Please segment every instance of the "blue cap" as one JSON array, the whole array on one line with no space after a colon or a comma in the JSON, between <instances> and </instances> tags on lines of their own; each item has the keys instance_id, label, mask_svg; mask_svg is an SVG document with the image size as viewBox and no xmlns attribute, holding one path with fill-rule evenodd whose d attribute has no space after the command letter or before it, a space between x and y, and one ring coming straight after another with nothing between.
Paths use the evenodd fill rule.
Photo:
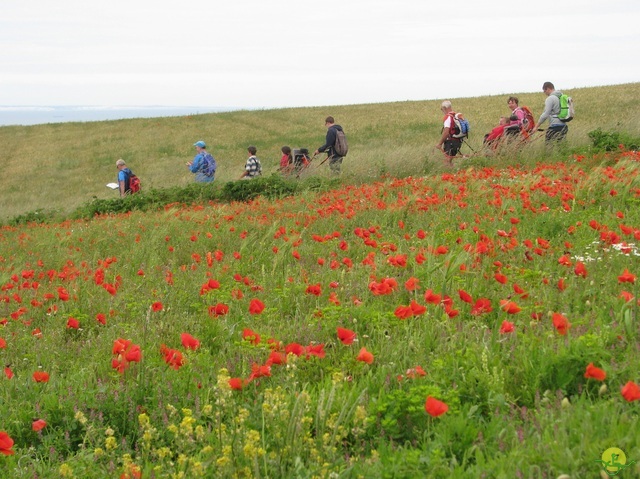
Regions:
<instances>
[{"instance_id":1,"label":"blue cap","mask_svg":"<svg viewBox=\"0 0 640 479\"><path fill-rule=\"evenodd\" d=\"M194 146L202 148L206 148L206 143L204 141L201 140L194 143L193 147Z\"/></svg>"}]
</instances>

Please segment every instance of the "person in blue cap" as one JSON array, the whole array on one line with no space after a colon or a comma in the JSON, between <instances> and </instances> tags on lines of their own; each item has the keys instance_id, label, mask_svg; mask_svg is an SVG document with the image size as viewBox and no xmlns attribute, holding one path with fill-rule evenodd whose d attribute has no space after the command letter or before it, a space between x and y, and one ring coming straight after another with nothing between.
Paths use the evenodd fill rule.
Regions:
<instances>
[{"instance_id":1,"label":"person in blue cap","mask_svg":"<svg viewBox=\"0 0 640 479\"><path fill-rule=\"evenodd\" d=\"M196 174L195 181L198 182L208 183L214 181L217 166L216 161L210 153L206 151L206 143L201 140L193 144L197 151L197 154L191 162L185 163L191 172Z\"/></svg>"}]
</instances>

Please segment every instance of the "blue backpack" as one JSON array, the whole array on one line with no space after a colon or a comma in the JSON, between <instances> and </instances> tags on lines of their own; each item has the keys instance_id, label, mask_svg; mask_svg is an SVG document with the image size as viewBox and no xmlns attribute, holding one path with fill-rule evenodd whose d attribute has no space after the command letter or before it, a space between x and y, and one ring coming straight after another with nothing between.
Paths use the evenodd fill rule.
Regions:
<instances>
[{"instance_id":1,"label":"blue backpack","mask_svg":"<svg viewBox=\"0 0 640 479\"><path fill-rule=\"evenodd\" d=\"M217 166L215 159L209 152L205 153L202 161L201 172L206 176L210 177L214 176Z\"/></svg>"},{"instance_id":2,"label":"blue backpack","mask_svg":"<svg viewBox=\"0 0 640 479\"><path fill-rule=\"evenodd\" d=\"M451 112L450 115L452 119L454 127L450 130L450 137L462 140L469 136L470 126L469 121L460 113Z\"/></svg>"}]
</instances>

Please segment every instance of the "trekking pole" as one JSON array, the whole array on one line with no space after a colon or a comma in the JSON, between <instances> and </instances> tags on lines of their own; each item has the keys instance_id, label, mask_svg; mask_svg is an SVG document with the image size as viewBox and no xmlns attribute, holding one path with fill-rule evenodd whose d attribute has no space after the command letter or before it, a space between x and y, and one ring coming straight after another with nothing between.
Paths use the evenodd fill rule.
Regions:
<instances>
[{"instance_id":1,"label":"trekking pole","mask_svg":"<svg viewBox=\"0 0 640 479\"><path fill-rule=\"evenodd\" d=\"M469 147L469 148L475 155L477 152L477 151L473 149L466 139L463 139L462 142Z\"/></svg>"},{"instance_id":2,"label":"trekking pole","mask_svg":"<svg viewBox=\"0 0 640 479\"><path fill-rule=\"evenodd\" d=\"M328 160L334 156L332 155L327 155L327 157L317 166L320 166L326 162Z\"/></svg>"}]
</instances>

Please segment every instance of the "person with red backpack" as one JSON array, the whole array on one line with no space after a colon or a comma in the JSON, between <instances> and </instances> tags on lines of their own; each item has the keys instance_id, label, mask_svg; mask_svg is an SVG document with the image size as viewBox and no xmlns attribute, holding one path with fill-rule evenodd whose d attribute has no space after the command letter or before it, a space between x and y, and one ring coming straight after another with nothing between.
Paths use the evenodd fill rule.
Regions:
<instances>
[{"instance_id":1,"label":"person with red backpack","mask_svg":"<svg viewBox=\"0 0 640 479\"><path fill-rule=\"evenodd\" d=\"M436 148L443 151L446 156L446 161L449 166L453 166L453 157L455 157L459 151L462 145L462 139L464 138L459 136L461 133L456 125L456 114L453 110L451 102L448 100L444 100L441 105L441 110L445 115L443 119L443 125L442 134L439 142L437 143Z\"/></svg>"},{"instance_id":2,"label":"person with red backpack","mask_svg":"<svg viewBox=\"0 0 640 479\"><path fill-rule=\"evenodd\" d=\"M121 198L129 194L137 193L140 189L140 183L138 178L126 165L125 161L119 158L116 162L116 166L118 170L118 185Z\"/></svg>"},{"instance_id":3,"label":"person with red backpack","mask_svg":"<svg viewBox=\"0 0 640 479\"><path fill-rule=\"evenodd\" d=\"M531 111L527 106L520 107L518 98L512 95L508 100L508 105L512 112L509 127L505 132L514 135L518 132L522 133L524 138L528 138L529 134L534 130L535 124L535 120Z\"/></svg>"}]
</instances>

